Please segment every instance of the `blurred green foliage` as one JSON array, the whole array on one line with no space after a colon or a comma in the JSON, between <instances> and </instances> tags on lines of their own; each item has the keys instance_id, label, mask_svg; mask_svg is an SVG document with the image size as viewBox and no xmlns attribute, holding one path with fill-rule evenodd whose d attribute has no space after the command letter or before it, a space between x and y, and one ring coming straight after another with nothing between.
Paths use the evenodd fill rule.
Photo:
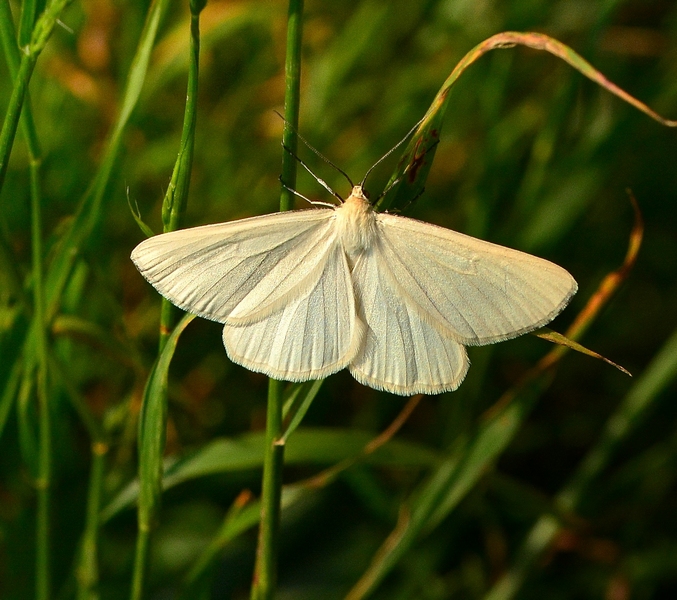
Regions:
<instances>
[{"instance_id":1,"label":"blurred green foliage","mask_svg":"<svg viewBox=\"0 0 677 600\"><path fill-rule=\"evenodd\" d=\"M513 429L483 414L551 348L532 336L471 351L472 369L458 392L423 399L394 440L366 458L360 449L388 426L407 401L360 386L344 371L325 381L303 422L290 439L282 524L279 599L344 598L369 567L380 570L372 598L429 599L510 598L493 584L518 567L525 537L539 519L554 514L562 525L546 552L527 565L518 598L672 598L677 596L677 424L675 342L660 354L677 326L677 135L624 104L548 54L518 48L495 51L474 64L454 87L426 191L407 214L546 257L566 267L580 283L578 296L552 327L563 332L607 274L623 262L633 218L626 187L637 197L646 225L644 243L633 273L581 341L632 371L634 381L599 361L570 353L552 376L530 391ZM110 443L104 461L103 500L105 520L99 536L100 598L128 598L137 519L124 498L134 499L136 425L144 383L156 356L160 300L132 266L128 255L143 236L130 213L127 197L155 232L161 231L161 206L181 140L188 50L188 2L176 0L163 17L140 98L122 138L123 146L55 315L49 315L50 393L52 424L52 561L55 598L73 598L76 588L76 557L85 521L93 439ZM502 30L540 31L566 42L616 83L667 117L677 117L677 6L668 0L395 0L350 2L307 2L300 130L304 137L357 180L420 119L457 60L483 39ZM197 319L182 334L170 371L167 461L171 465L151 561L149 597L246 598L253 564L257 511L244 489L259 494L261 430L265 416L266 378L230 364L221 345L220 326ZM202 51L194 166L184 227L275 211L278 204L282 123L272 110L282 110L286 3L210 0L202 16ZM73 32L57 27L38 62L30 87L30 100L44 159L41 174L46 271L50 268L79 205L100 169L150 2L93 0L73 4L60 18ZM16 367L30 359L26 338L32 313L29 153L19 130L0 201L0 564L0 598L19 599L33 595L36 502L33 484L37 420L36 391ZM620 431L602 466L564 515L560 500L592 449L606 443L605 431ZM429 512L388 569L376 550L428 502ZM345 180L303 147L302 157L342 195L348 193ZM353 463L321 486L297 483L353 456ZM393 156L368 181L373 197L380 191L398 160ZM5 61L0 61L0 106L6 106L13 88ZM328 199L319 184L301 173L297 189L307 196ZM466 473L466 485L448 474ZM209 565L192 578L199 560ZM21 8L12 3L17 26Z\"/></svg>"}]
</instances>

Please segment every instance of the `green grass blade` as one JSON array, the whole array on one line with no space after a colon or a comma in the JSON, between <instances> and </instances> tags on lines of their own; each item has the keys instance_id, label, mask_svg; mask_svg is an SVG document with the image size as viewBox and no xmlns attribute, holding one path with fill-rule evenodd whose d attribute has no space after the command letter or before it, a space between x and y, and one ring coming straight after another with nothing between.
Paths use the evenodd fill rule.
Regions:
<instances>
[{"instance_id":1,"label":"green grass blade","mask_svg":"<svg viewBox=\"0 0 677 600\"><path fill-rule=\"evenodd\" d=\"M298 428L286 446L286 464L291 465L315 465L319 466L334 465L343 461L358 459L374 466L430 469L439 464L442 458L438 453L427 447L395 439L391 439L372 453L363 456L364 449L374 440L371 433L357 430L326 428ZM167 464L162 482L163 490L203 477L260 468L263 463L265 438L263 432L254 432L231 438L220 438L214 440L196 452ZM104 509L103 518L107 521L124 509L133 505L139 494L139 481L134 481L121 491Z\"/></svg>"},{"instance_id":2,"label":"green grass blade","mask_svg":"<svg viewBox=\"0 0 677 600\"><path fill-rule=\"evenodd\" d=\"M107 143L103 159L92 184L81 201L74 218L68 230L61 239L47 274L46 289L48 300L47 317L51 318L57 313L63 291L67 283L74 264L94 227L103 217L102 205L109 187L116 163L121 151L123 136L133 110L137 104L147 72L152 49L154 45L159 25L168 5L168 0L154 0L150 8L130 69L123 97L122 107Z\"/></svg>"},{"instance_id":3,"label":"green grass blade","mask_svg":"<svg viewBox=\"0 0 677 600\"><path fill-rule=\"evenodd\" d=\"M100 512L102 493L103 493L106 458L108 451L108 445L101 442L94 442L92 448L85 528L80 545L78 564L76 570L77 591L76 596L77 600L98 600L99 570L99 552Z\"/></svg>"},{"instance_id":4,"label":"green grass blade","mask_svg":"<svg viewBox=\"0 0 677 600\"><path fill-rule=\"evenodd\" d=\"M312 82L312 93L308 93L304 100L304 116L311 122L318 123L321 132L332 131L331 117L337 115L330 108L330 104L336 101L343 91L349 75L370 51L373 44L378 43L380 34L383 28L388 26L390 11L389 6L377 0L368 0L357 3L344 27L339 31L321 57L317 59L307 78Z\"/></svg>"},{"instance_id":5,"label":"green grass blade","mask_svg":"<svg viewBox=\"0 0 677 600\"><path fill-rule=\"evenodd\" d=\"M37 370L37 381L36 385L38 398L40 447L39 456L39 473L36 482L38 493L38 521L36 525L38 550L36 558L37 586L36 598L41 599L51 597L50 542L50 498L52 482L52 445L51 402L48 365L47 326L45 315L44 273L43 259L41 199L38 164L32 161L30 172L31 176L31 232L32 254L33 304L33 318L36 335Z\"/></svg>"},{"instance_id":6,"label":"green grass blade","mask_svg":"<svg viewBox=\"0 0 677 600\"><path fill-rule=\"evenodd\" d=\"M574 351L602 361L614 367L628 376L632 376L630 372L626 369L600 354L561 334L546 327L543 327L538 330L530 334L558 345L565 346Z\"/></svg>"},{"instance_id":7,"label":"green grass blade","mask_svg":"<svg viewBox=\"0 0 677 600\"><path fill-rule=\"evenodd\" d=\"M195 316L187 314L175 327L150 374L144 394L139 424L139 473L138 530L134 576L132 588L132 598L138 600L142 599L145 581L150 535L155 523L159 509L162 490L163 458L166 430L168 370L181 334Z\"/></svg>"},{"instance_id":8,"label":"green grass blade","mask_svg":"<svg viewBox=\"0 0 677 600\"><path fill-rule=\"evenodd\" d=\"M0 41L10 74L13 80L16 79L19 71L21 59L21 53L16 40L16 35L8 0L0 0ZM29 153L33 161L40 161L41 154L34 122L32 110L29 98L27 94L22 111L22 129L27 141Z\"/></svg>"},{"instance_id":9,"label":"green grass blade","mask_svg":"<svg viewBox=\"0 0 677 600\"><path fill-rule=\"evenodd\" d=\"M374 557L372 563L346 597L346 600L356 600L368 597L399 562L423 533L433 528L456 507L513 439L538 398L543 382L535 381L528 389L524 389L514 398L479 427L478 431L440 465L427 482L419 488L409 506L403 509L400 521Z\"/></svg>"},{"instance_id":10,"label":"green grass blade","mask_svg":"<svg viewBox=\"0 0 677 600\"><path fill-rule=\"evenodd\" d=\"M35 388L35 355L28 354L24 361L17 398L17 411L19 442L22 457L32 478L37 478L39 470L38 442L36 430L36 424L37 420L34 402L32 402Z\"/></svg>"},{"instance_id":11,"label":"green grass blade","mask_svg":"<svg viewBox=\"0 0 677 600\"><path fill-rule=\"evenodd\" d=\"M2 190L10 156L12 149L22 107L32 73L37 61L38 55L25 54L22 58L19 70L14 80L15 84L13 90L0 134L0 191Z\"/></svg>"},{"instance_id":12,"label":"green grass blade","mask_svg":"<svg viewBox=\"0 0 677 600\"><path fill-rule=\"evenodd\" d=\"M484 54L495 49L511 48L516 45L522 45L538 50L546 51L563 60L588 78L661 124L671 127L677 126L677 121L665 119L646 105L615 85L572 49L566 45L546 35L538 33L503 32L495 35L477 45L463 57L441 87L417 130L410 141L390 180L390 184L397 182L389 193L378 204L379 211L391 208L401 209L422 193L434 157L449 99L451 89L464 71Z\"/></svg>"},{"instance_id":13,"label":"green grass blade","mask_svg":"<svg viewBox=\"0 0 677 600\"><path fill-rule=\"evenodd\" d=\"M23 0L21 8L21 13L19 23L19 27L18 42L20 47L24 47L30 43L32 33L38 16L45 7L45 0Z\"/></svg>"},{"instance_id":14,"label":"green grass blade","mask_svg":"<svg viewBox=\"0 0 677 600\"><path fill-rule=\"evenodd\" d=\"M190 53L188 75L187 92L180 149L169 186L163 202L162 214L164 227L163 232L178 230L180 218L184 214L188 194L193 157L197 116L197 106L199 71L200 38L199 19L199 11L191 11L190 32Z\"/></svg>"},{"instance_id":15,"label":"green grass blade","mask_svg":"<svg viewBox=\"0 0 677 600\"><path fill-rule=\"evenodd\" d=\"M555 497L555 506L565 514L575 511L590 485L608 466L618 447L642 421L645 415L660 399L660 395L677 377L677 332L675 330L632 388L616 411L609 419L599 440L586 456L568 483ZM544 515L532 527L519 550L512 566L496 583L485 597L485 600L509 600L517 595L526 577L537 568L538 561L560 530L561 524L560 519L553 515Z\"/></svg>"},{"instance_id":16,"label":"green grass blade","mask_svg":"<svg viewBox=\"0 0 677 600\"><path fill-rule=\"evenodd\" d=\"M300 424L320 389L324 380L316 380L293 385L290 392L286 397L283 410L283 417L287 423L282 436L282 441L286 443L289 437L296 429Z\"/></svg>"},{"instance_id":17,"label":"green grass blade","mask_svg":"<svg viewBox=\"0 0 677 600\"><path fill-rule=\"evenodd\" d=\"M261 501L250 502L243 506L238 506L238 499L226 515L219 530L203 553L198 558L184 580L184 591L180 597L184 600L193 600L196 585L213 564L221 551L233 540L246 531L254 527L260 522L261 510ZM306 498L313 491L300 486L289 485L283 487L281 495L281 508L286 509ZM246 494L243 499L248 500Z\"/></svg>"},{"instance_id":18,"label":"green grass blade","mask_svg":"<svg viewBox=\"0 0 677 600\"><path fill-rule=\"evenodd\" d=\"M0 134L0 192L2 189L5 176L23 103L27 92L31 76L38 58L50 37L59 16L71 0L52 0L38 20L32 33L30 42L25 48L18 71L14 80L14 86L12 94ZM7 10L0 17L6 19ZM6 22L3 28L8 28Z\"/></svg>"},{"instance_id":19,"label":"green grass blade","mask_svg":"<svg viewBox=\"0 0 677 600\"><path fill-rule=\"evenodd\" d=\"M127 201L130 212L132 216L139 228L146 237L152 237L155 233L143 220L137 203L135 202L133 205L128 189L127 194Z\"/></svg>"},{"instance_id":20,"label":"green grass blade","mask_svg":"<svg viewBox=\"0 0 677 600\"><path fill-rule=\"evenodd\" d=\"M181 597L187 600L194 598L197 585L214 562L220 553L230 541L248 529L256 525L259 520L261 507L259 502L251 503L251 494L248 490L241 493L235 500L225 516L222 524L218 531L209 544L197 559L184 579Z\"/></svg>"},{"instance_id":21,"label":"green grass blade","mask_svg":"<svg viewBox=\"0 0 677 600\"><path fill-rule=\"evenodd\" d=\"M0 439L1 439L11 411L20 388L22 378L23 362L19 357L13 364L3 391L0 401Z\"/></svg>"},{"instance_id":22,"label":"green grass blade","mask_svg":"<svg viewBox=\"0 0 677 600\"><path fill-rule=\"evenodd\" d=\"M91 441L91 460L85 517L85 527L81 537L75 566L76 598L80 600L97 600L99 579L99 542L101 519L101 510L106 462L109 446L104 428L70 380L67 373L54 355L50 355L50 370L55 380L54 388L60 387L64 390L87 432Z\"/></svg>"},{"instance_id":23,"label":"green grass blade","mask_svg":"<svg viewBox=\"0 0 677 600\"><path fill-rule=\"evenodd\" d=\"M128 340L120 340L113 336L109 330L98 324L75 315L67 314L61 314L52 321L51 334L56 338L69 338L77 341L109 357L116 362L139 372L143 369L143 361L137 348Z\"/></svg>"},{"instance_id":24,"label":"green grass blade","mask_svg":"<svg viewBox=\"0 0 677 600\"><path fill-rule=\"evenodd\" d=\"M190 38L190 54L187 91L182 134L179 152L173 171L171 180L164 198L162 210L163 232L169 232L178 229L182 215L185 211L189 188L195 140L195 132L197 117L197 106L199 71L200 34L199 23L199 16L201 9L194 1L191 5ZM159 351L161 352L172 329L176 308L164 297L161 306L161 316L159 342ZM200 1L199 6L205 6Z\"/></svg>"}]
</instances>

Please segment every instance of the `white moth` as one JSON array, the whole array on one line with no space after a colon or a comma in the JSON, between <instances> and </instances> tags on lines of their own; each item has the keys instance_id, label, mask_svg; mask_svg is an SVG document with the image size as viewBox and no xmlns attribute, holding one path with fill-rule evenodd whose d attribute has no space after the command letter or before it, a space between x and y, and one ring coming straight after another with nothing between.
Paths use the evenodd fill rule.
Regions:
<instances>
[{"instance_id":1,"label":"white moth","mask_svg":"<svg viewBox=\"0 0 677 600\"><path fill-rule=\"evenodd\" d=\"M145 240L130 255L138 270L162 295L184 310L224 324L223 341L231 361L279 380L300 381L322 378L347 367L359 383L396 394L439 393L457 389L470 366L464 346L489 344L518 336L547 324L564 308L578 288L569 272L546 260L416 220L374 211L360 185L355 185L346 201L338 206L283 212L167 233Z\"/></svg>"}]
</instances>

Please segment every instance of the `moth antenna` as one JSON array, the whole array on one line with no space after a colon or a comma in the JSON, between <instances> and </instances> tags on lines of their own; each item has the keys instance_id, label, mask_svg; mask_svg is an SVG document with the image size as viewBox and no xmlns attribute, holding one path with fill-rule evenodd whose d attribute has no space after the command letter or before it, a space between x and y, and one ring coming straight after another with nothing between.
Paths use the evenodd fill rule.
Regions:
<instances>
[{"instance_id":1,"label":"moth antenna","mask_svg":"<svg viewBox=\"0 0 677 600\"><path fill-rule=\"evenodd\" d=\"M424 115L409 131L402 139L369 168L362 180L360 185L363 189L366 181L366 180L370 174L374 169L377 166L382 162L389 156L398 148L412 135L425 119L427 115Z\"/></svg>"},{"instance_id":2,"label":"moth antenna","mask_svg":"<svg viewBox=\"0 0 677 600\"><path fill-rule=\"evenodd\" d=\"M282 187L294 195L304 200L310 204L314 206L323 206L331 208L337 208L334 204L329 203L320 201L314 201L288 186L282 181L282 177L280 175L279 180Z\"/></svg>"},{"instance_id":3,"label":"moth antenna","mask_svg":"<svg viewBox=\"0 0 677 600\"><path fill-rule=\"evenodd\" d=\"M299 157L288 147L284 144L282 144L285 151L289 152L289 154L297 160L301 166L307 170L314 179L324 187L327 191L338 199L342 204L344 201L340 195L331 188L323 179L319 177L307 166L303 160ZM304 197L299 194L293 190L291 190L301 197Z\"/></svg>"},{"instance_id":4,"label":"moth antenna","mask_svg":"<svg viewBox=\"0 0 677 600\"><path fill-rule=\"evenodd\" d=\"M354 185L351 179L347 174L347 173L340 168L307 141L292 124L285 119L277 110L273 111L282 119L284 123L292 129L307 148L309 149L325 162L332 167L346 178L352 188ZM319 181L321 181L307 166L306 168L311 175ZM332 194L336 195L333 191Z\"/></svg>"}]
</instances>

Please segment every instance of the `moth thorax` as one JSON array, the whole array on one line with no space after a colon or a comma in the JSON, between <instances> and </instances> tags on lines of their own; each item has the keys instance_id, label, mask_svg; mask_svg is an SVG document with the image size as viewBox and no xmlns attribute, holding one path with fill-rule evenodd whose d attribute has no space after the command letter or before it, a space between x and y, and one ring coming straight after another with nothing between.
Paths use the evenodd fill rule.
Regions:
<instances>
[{"instance_id":1,"label":"moth thorax","mask_svg":"<svg viewBox=\"0 0 677 600\"><path fill-rule=\"evenodd\" d=\"M376 216L371 206L359 186L356 186L351 194L342 205L336 208L337 232L350 259L354 259L366 249L372 246L375 233L375 226Z\"/></svg>"}]
</instances>

